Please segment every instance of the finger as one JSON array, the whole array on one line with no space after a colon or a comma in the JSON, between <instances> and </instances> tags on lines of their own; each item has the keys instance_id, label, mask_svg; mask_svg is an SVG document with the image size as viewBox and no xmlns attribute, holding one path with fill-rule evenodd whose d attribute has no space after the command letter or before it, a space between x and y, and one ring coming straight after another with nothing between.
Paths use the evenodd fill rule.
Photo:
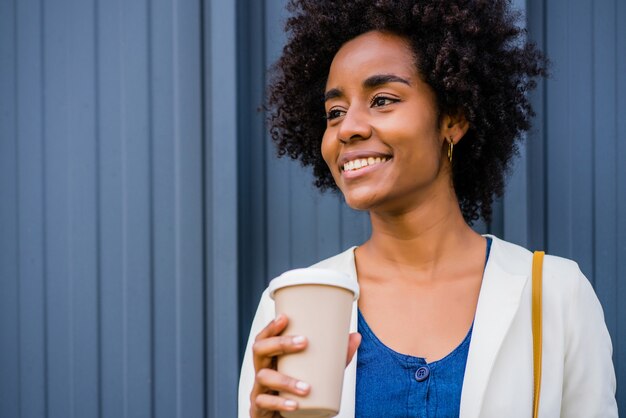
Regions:
<instances>
[{"instance_id":1,"label":"finger","mask_svg":"<svg viewBox=\"0 0 626 418\"><path fill-rule=\"evenodd\" d=\"M307 345L307 341L305 337L301 336L279 336L259 340L254 343L252 347L253 353L253 360L256 366L255 370L259 370L270 366L273 357L284 354L302 351Z\"/></svg>"},{"instance_id":2,"label":"finger","mask_svg":"<svg viewBox=\"0 0 626 418\"><path fill-rule=\"evenodd\" d=\"M263 339L277 335L284 330L288 322L287 318L284 314L280 314L256 335L255 341Z\"/></svg>"},{"instance_id":3,"label":"finger","mask_svg":"<svg viewBox=\"0 0 626 418\"><path fill-rule=\"evenodd\" d=\"M348 350L346 365L346 366L351 362L354 355L358 349L360 345L362 338L361 334L357 333L351 333L349 337Z\"/></svg>"},{"instance_id":4,"label":"finger","mask_svg":"<svg viewBox=\"0 0 626 418\"><path fill-rule=\"evenodd\" d=\"M302 396L308 394L310 390L310 385L307 383L285 375L275 370L265 368L267 369L262 369L257 373L256 382L268 389L275 391L280 391L287 392Z\"/></svg>"},{"instance_id":5,"label":"finger","mask_svg":"<svg viewBox=\"0 0 626 418\"><path fill-rule=\"evenodd\" d=\"M286 399L282 397L274 395L264 394L260 394L255 398L254 403L257 408L262 410L279 411L293 411L297 409L298 405L296 401L290 399Z\"/></svg>"}]
</instances>

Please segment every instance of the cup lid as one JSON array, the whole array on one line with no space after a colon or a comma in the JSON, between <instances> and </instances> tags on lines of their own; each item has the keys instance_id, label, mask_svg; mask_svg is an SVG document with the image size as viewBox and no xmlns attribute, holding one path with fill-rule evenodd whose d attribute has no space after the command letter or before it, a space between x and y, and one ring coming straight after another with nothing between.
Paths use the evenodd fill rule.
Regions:
<instances>
[{"instance_id":1,"label":"cup lid","mask_svg":"<svg viewBox=\"0 0 626 418\"><path fill-rule=\"evenodd\" d=\"M313 284L327 285L345 288L354 294L354 300L357 300L359 296L359 286L357 281L353 279L347 274L334 270L318 268L302 268L287 271L272 280L269 284L269 294L272 299L274 298L274 293L278 290L285 287L298 285Z\"/></svg>"}]
</instances>

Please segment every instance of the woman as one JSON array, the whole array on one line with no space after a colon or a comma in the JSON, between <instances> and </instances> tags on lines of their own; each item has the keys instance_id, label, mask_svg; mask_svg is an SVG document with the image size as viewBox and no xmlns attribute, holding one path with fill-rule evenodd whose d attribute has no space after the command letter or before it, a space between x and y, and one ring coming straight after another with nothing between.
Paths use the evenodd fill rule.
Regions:
<instances>
[{"instance_id":1,"label":"woman","mask_svg":"<svg viewBox=\"0 0 626 418\"><path fill-rule=\"evenodd\" d=\"M270 88L270 126L280 152L313 166L317 187L339 189L350 208L369 211L373 234L364 244L315 265L347 272L358 282L362 293L354 312L340 417L532 417L533 377L530 293L532 253L493 236L476 234L469 225L481 216L489 221L493 197L503 195L504 178L522 133L529 129L532 110L526 94L536 85L532 78L545 74L545 60L532 44L525 43L507 1L358 1L292 0L287 28L290 34ZM589 283L573 261L549 256L544 260L543 315L543 373L539 417L617 417L611 343L599 303ZM302 395L310 391L308 384L275 371L275 356L306 349L306 336L281 336L289 318L274 318L273 303L264 293L250 335L240 382L239 417L279 417L279 411L297 410L297 403L277 396L279 390Z\"/></svg>"}]
</instances>

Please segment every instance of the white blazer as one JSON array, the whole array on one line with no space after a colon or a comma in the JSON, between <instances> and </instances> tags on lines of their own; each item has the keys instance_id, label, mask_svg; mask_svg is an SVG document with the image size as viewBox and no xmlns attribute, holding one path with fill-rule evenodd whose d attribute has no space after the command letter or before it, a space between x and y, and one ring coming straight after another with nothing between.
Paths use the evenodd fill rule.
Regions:
<instances>
[{"instance_id":1,"label":"white blazer","mask_svg":"<svg viewBox=\"0 0 626 418\"><path fill-rule=\"evenodd\" d=\"M489 235L493 240L480 291L462 389L460 411L460 418L532 418L533 390L533 368L531 318L531 281L532 253L521 247ZM546 256L544 260L543 293L543 364L539 416L545 418L565 417L570 418L607 418L618 417L615 395L616 381L612 358L612 345L604 320L602 308L589 282L574 261L554 256ZM249 398L254 379L251 348L254 338L274 317L274 304L266 290L262 296L251 330L243 362L239 386L239 418L249 418ZM345 370L341 407L338 418L355 418L356 355ZM357 280L353 247L313 266L333 269L346 273ZM353 308L351 332L357 332L357 303Z\"/></svg>"}]
</instances>

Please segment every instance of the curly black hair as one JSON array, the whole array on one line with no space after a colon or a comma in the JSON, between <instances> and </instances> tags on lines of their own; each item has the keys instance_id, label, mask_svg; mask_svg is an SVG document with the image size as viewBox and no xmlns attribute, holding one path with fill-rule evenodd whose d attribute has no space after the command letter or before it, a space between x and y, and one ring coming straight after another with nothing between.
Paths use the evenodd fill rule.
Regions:
<instances>
[{"instance_id":1,"label":"curly black hair","mask_svg":"<svg viewBox=\"0 0 626 418\"><path fill-rule=\"evenodd\" d=\"M546 75L547 60L534 44L525 39L525 30L518 25L519 13L511 9L510 0L355 0L347 1L325 0L291 0L287 6L290 14L286 24L288 39L281 56L272 68L268 94L268 122L271 136L278 148L278 155L299 159L304 166L313 166L316 186L323 190L338 188L321 154L321 142L326 126L323 96L330 65L335 55L343 44L361 34L375 30L395 34L408 40L416 56L415 64L418 71L435 92L439 114L457 114L462 111L471 127L454 150L455 157L452 168L453 184L465 221L471 224L481 216L488 222L491 218L493 198L503 195L505 177L513 156L517 154L521 134L530 128L530 120L534 114L527 93L536 87L535 77Z\"/></svg>"}]
</instances>

